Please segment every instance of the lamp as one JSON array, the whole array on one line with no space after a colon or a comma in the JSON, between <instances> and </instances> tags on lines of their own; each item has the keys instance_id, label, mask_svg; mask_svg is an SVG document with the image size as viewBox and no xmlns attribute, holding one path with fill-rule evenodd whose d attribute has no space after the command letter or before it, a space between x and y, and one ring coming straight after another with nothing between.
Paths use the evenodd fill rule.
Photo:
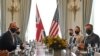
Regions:
<instances>
[{"instance_id":1,"label":"lamp","mask_svg":"<svg viewBox=\"0 0 100 56\"><path fill-rule=\"evenodd\" d=\"M8 9L9 12L11 12L12 20L13 22L14 17L14 13L19 11L18 3L16 2L14 1L16 0L12 0L11 5Z\"/></svg>"},{"instance_id":2,"label":"lamp","mask_svg":"<svg viewBox=\"0 0 100 56\"><path fill-rule=\"evenodd\" d=\"M79 0L75 0L71 1L68 5L68 9L72 12L73 12L74 16L74 22L76 19L76 14L77 12L80 8L79 4L80 5L78 1Z\"/></svg>"}]
</instances>

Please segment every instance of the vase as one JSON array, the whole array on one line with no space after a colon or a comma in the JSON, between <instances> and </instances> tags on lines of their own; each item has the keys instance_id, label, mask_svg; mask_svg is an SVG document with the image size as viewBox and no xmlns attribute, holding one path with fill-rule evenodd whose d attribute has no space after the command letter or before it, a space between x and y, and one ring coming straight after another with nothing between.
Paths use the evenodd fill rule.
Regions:
<instances>
[{"instance_id":1,"label":"vase","mask_svg":"<svg viewBox=\"0 0 100 56\"><path fill-rule=\"evenodd\" d=\"M61 50L54 50L54 56L61 56Z\"/></svg>"}]
</instances>

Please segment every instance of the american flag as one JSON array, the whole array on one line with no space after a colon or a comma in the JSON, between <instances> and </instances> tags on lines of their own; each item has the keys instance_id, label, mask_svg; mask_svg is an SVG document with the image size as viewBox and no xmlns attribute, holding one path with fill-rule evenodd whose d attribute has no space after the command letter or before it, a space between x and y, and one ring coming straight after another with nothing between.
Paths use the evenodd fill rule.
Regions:
<instances>
[{"instance_id":1,"label":"american flag","mask_svg":"<svg viewBox=\"0 0 100 56\"><path fill-rule=\"evenodd\" d=\"M42 38L46 36L42 22L41 17L40 19L39 11L37 5L36 6L36 30L37 28L36 36L36 40L39 42L41 42Z\"/></svg>"},{"instance_id":2,"label":"american flag","mask_svg":"<svg viewBox=\"0 0 100 56\"><path fill-rule=\"evenodd\" d=\"M54 16L51 26L49 33L49 36L54 37L58 35L59 27L59 20L58 22L59 17L58 6L57 6Z\"/></svg>"}]
</instances>

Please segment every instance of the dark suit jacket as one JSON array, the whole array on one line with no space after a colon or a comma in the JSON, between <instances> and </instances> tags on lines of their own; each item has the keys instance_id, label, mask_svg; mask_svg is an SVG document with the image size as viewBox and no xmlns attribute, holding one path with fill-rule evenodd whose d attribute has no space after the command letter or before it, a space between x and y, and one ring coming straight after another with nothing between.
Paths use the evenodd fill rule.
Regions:
<instances>
[{"instance_id":1,"label":"dark suit jacket","mask_svg":"<svg viewBox=\"0 0 100 56\"><path fill-rule=\"evenodd\" d=\"M8 50L9 52L15 50L16 48L16 41L13 43L12 35L11 35L10 31L8 31L2 35L0 41L0 49L3 50Z\"/></svg>"},{"instance_id":2,"label":"dark suit jacket","mask_svg":"<svg viewBox=\"0 0 100 56\"><path fill-rule=\"evenodd\" d=\"M94 47L96 43L99 47L99 45L100 41L99 36L93 33L91 35L86 37L85 42L85 46L88 47L88 44L91 44L92 47Z\"/></svg>"},{"instance_id":3,"label":"dark suit jacket","mask_svg":"<svg viewBox=\"0 0 100 56\"><path fill-rule=\"evenodd\" d=\"M75 45L76 38L72 37L70 37L70 39L69 44L74 43Z\"/></svg>"},{"instance_id":4,"label":"dark suit jacket","mask_svg":"<svg viewBox=\"0 0 100 56\"><path fill-rule=\"evenodd\" d=\"M76 38L73 37L75 36L71 36L69 42L69 49L73 48L75 45Z\"/></svg>"}]
</instances>

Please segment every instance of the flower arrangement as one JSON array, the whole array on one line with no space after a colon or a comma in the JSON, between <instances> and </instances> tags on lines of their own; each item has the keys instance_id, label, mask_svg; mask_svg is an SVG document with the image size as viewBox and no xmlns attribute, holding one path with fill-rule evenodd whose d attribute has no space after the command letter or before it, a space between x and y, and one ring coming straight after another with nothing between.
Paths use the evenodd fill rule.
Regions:
<instances>
[{"instance_id":1,"label":"flower arrangement","mask_svg":"<svg viewBox=\"0 0 100 56\"><path fill-rule=\"evenodd\" d=\"M65 39L60 38L59 36L53 37L47 36L49 37L44 38L43 41L47 46L49 48L53 48L51 49L58 50L65 49L67 46L67 40Z\"/></svg>"}]
</instances>

